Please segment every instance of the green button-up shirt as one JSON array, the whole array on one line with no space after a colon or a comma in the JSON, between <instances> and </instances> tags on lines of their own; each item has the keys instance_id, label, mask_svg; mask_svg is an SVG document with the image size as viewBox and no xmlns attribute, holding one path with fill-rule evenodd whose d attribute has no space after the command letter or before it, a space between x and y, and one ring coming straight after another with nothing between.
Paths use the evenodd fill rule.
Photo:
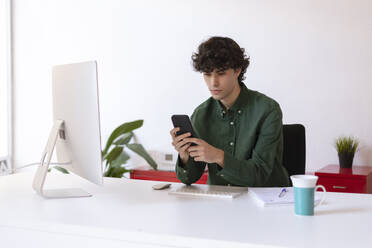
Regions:
<instances>
[{"instance_id":1,"label":"green button-up shirt","mask_svg":"<svg viewBox=\"0 0 372 248\"><path fill-rule=\"evenodd\" d=\"M236 101L230 109L226 111L220 102L211 97L203 103L197 107L191 117L191 121L195 132L198 137L216 148L222 149L225 153L224 164L223 168L216 163L208 164L204 162L196 162L191 156L186 164L182 164L181 160L178 158L176 169L177 176L184 184L191 184L199 180L203 173L207 164L208 166L208 184L217 185L253 186L258 187L274 187L289 186L289 180L287 170L282 166L283 146L282 121L282 113L279 105L277 102L261 93L247 89L245 85L241 83L241 91Z\"/></svg>"}]
</instances>

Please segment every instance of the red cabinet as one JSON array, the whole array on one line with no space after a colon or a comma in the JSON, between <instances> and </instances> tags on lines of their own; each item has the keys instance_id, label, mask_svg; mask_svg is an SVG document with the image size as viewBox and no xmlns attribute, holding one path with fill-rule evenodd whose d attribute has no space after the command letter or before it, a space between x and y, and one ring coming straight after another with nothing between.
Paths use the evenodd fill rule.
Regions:
<instances>
[{"instance_id":1,"label":"red cabinet","mask_svg":"<svg viewBox=\"0 0 372 248\"><path fill-rule=\"evenodd\" d=\"M319 177L317 184L323 185L327 191L332 192L360 193L372 193L372 167L368 166L354 166L351 168L340 168L339 165L328 165L315 172L315 175Z\"/></svg>"},{"instance_id":2,"label":"red cabinet","mask_svg":"<svg viewBox=\"0 0 372 248\"><path fill-rule=\"evenodd\" d=\"M180 181L177 177L175 172L173 171L165 171L145 170L132 170L130 173L130 177L131 179L152 180L157 181L176 182L180 182ZM197 184L207 184L208 172L205 172L202 176L196 183Z\"/></svg>"}]
</instances>

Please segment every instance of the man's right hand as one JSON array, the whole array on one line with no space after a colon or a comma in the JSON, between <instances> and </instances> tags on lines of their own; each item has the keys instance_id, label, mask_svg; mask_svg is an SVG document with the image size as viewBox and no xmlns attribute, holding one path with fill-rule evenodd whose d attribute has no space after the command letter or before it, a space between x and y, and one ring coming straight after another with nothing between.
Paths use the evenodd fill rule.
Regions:
<instances>
[{"instance_id":1,"label":"man's right hand","mask_svg":"<svg viewBox=\"0 0 372 248\"><path fill-rule=\"evenodd\" d=\"M180 129L178 126L170 131L170 133L172 137L172 144L179 154L181 160L183 164L186 164L188 162L189 158L189 152L186 150L190 147L191 143L184 139L191 136L191 133L187 133L180 135L176 136L176 131L177 133Z\"/></svg>"}]
</instances>

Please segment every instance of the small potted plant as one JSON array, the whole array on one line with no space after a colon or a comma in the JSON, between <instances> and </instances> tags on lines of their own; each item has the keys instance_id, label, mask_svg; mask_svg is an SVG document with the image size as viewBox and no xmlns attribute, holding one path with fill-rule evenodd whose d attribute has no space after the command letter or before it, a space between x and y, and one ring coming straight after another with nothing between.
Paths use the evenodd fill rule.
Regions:
<instances>
[{"instance_id":1,"label":"small potted plant","mask_svg":"<svg viewBox=\"0 0 372 248\"><path fill-rule=\"evenodd\" d=\"M127 148L145 159L148 164L155 170L157 170L157 165L156 163L141 144L137 143L133 130L140 128L143 124L143 120L138 120L130 122L124 123L118 127L112 132L107 141L105 147L102 152L102 158L104 166L104 177L115 177L119 178L123 177L123 174L130 171L125 165L130 158L129 154L124 150ZM54 166L53 168L63 173L69 173L66 169L59 166ZM129 143L132 139L133 137L134 143ZM50 171L51 169L47 170Z\"/></svg>"},{"instance_id":2,"label":"small potted plant","mask_svg":"<svg viewBox=\"0 0 372 248\"><path fill-rule=\"evenodd\" d=\"M338 153L340 167L343 168L351 168L353 163L353 159L359 145L359 140L356 138L349 136L350 137L341 136L336 139L335 143L336 149Z\"/></svg>"},{"instance_id":3,"label":"small potted plant","mask_svg":"<svg viewBox=\"0 0 372 248\"><path fill-rule=\"evenodd\" d=\"M148 164L155 170L157 170L157 165L156 163L141 144L137 143L134 135L133 130L140 128L143 124L143 120L136 120L128 123L124 123L118 127L112 132L107 141L105 147L102 152L102 156L104 165L104 177L114 177L121 178L123 174L131 171L125 167L127 161L131 157L125 152L125 148L127 148L145 159ZM129 143L133 138L135 143Z\"/></svg>"}]
</instances>

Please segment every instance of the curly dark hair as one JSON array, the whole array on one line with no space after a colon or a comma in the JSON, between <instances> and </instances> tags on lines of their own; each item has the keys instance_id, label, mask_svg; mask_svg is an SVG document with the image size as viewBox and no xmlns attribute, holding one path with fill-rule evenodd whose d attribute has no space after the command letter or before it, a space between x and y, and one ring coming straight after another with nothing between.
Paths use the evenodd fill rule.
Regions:
<instances>
[{"instance_id":1,"label":"curly dark hair","mask_svg":"<svg viewBox=\"0 0 372 248\"><path fill-rule=\"evenodd\" d=\"M245 55L245 50L238 45L235 41L230 38L226 37L212 37L199 45L197 53L193 53L192 57L193 66L196 71L201 72L205 72L209 73L216 69L218 71L222 71L228 69L237 69L241 68L241 72L238 78L238 81L241 82L245 79L244 75L248 67L250 62L250 58Z\"/></svg>"}]
</instances>

